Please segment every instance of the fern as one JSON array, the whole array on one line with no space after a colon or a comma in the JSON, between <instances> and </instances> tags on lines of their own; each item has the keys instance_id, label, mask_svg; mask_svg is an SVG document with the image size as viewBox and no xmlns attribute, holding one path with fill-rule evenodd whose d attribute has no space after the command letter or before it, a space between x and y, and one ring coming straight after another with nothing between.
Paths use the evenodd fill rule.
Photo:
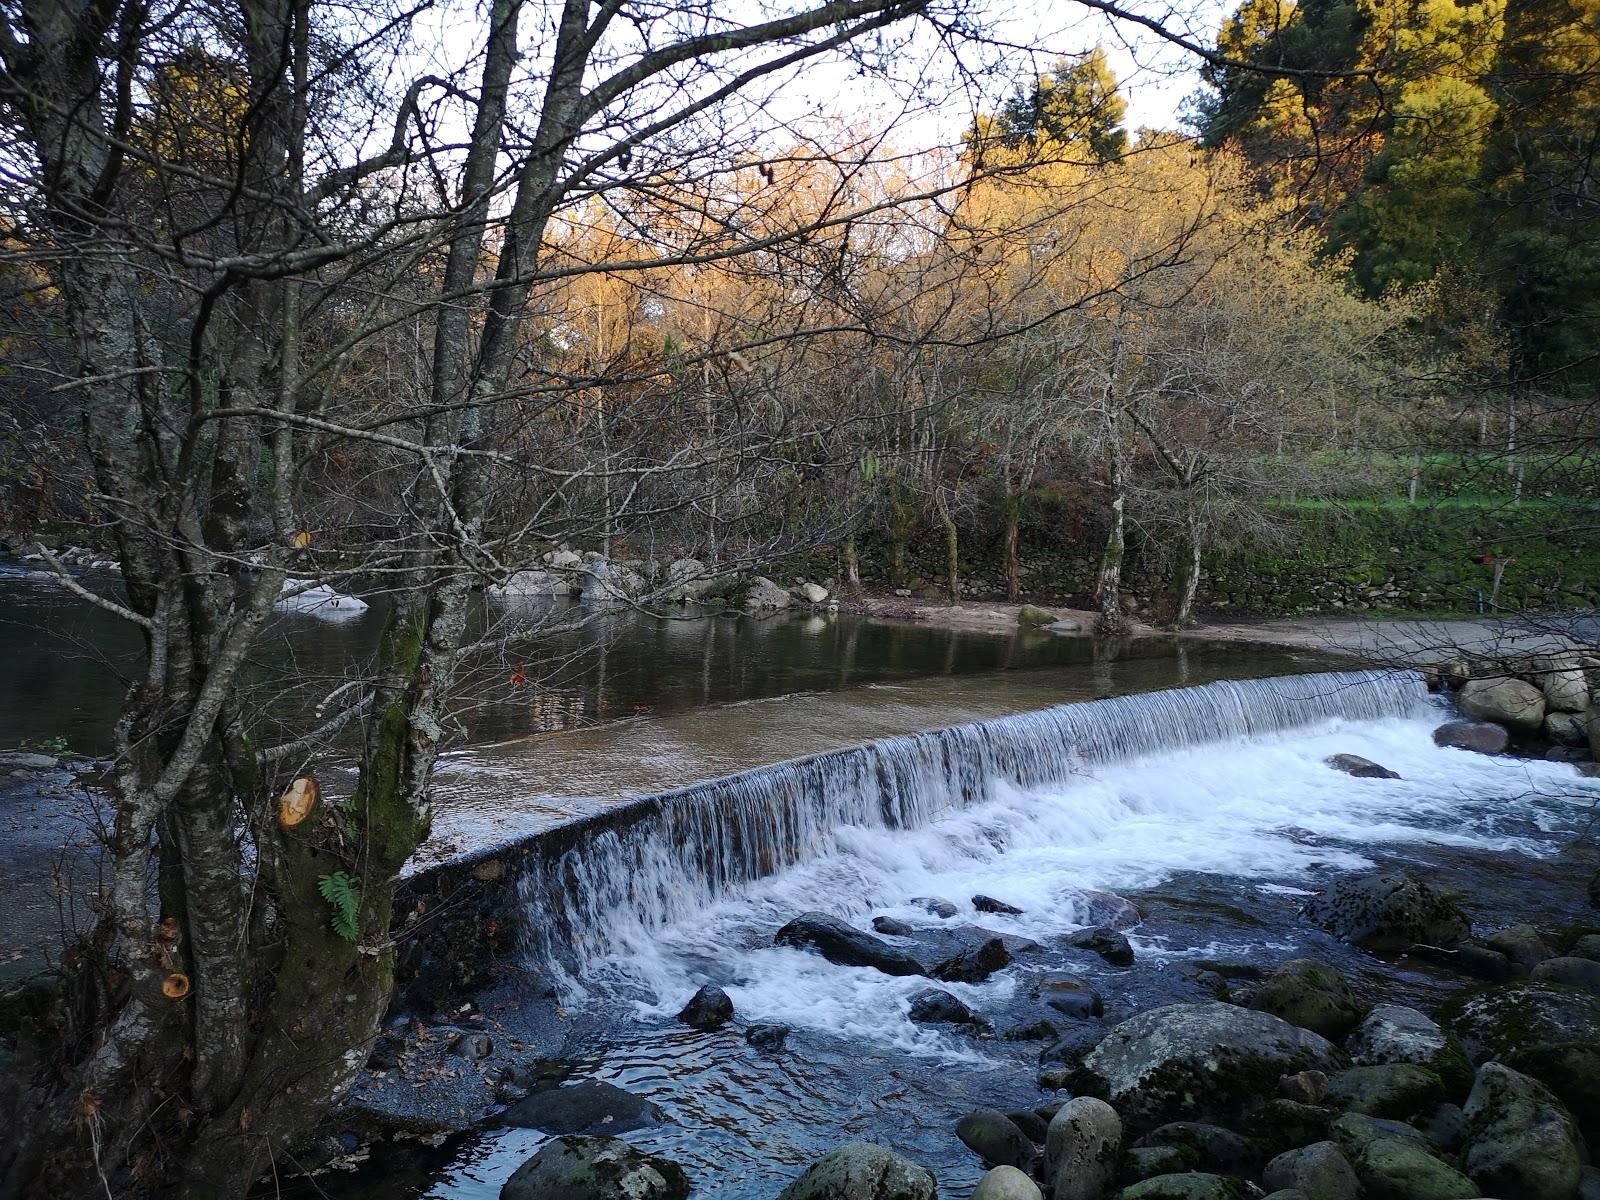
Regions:
<instances>
[{"instance_id":1,"label":"fern","mask_svg":"<svg viewBox=\"0 0 1600 1200\"><path fill-rule=\"evenodd\" d=\"M317 886L319 894L332 908L331 926L340 937L352 942L357 941L359 934L358 919L361 900L360 890L351 876L341 871L319 877Z\"/></svg>"}]
</instances>

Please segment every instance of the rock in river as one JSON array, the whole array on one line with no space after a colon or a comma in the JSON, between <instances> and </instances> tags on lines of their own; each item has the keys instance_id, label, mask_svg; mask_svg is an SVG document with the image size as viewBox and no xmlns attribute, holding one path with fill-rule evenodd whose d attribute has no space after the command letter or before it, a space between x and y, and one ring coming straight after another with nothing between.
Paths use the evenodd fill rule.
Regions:
<instances>
[{"instance_id":1,"label":"rock in river","mask_svg":"<svg viewBox=\"0 0 1600 1200\"><path fill-rule=\"evenodd\" d=\"M1117 1112L1104 1102L1091 1097L1080 1096L1067 1101L1054 1113L1047 1131L1045 1147L1045 1179L1051 1184L1054 1200L1098 1200L1108 1189L1116 1176L1123 1137L1122 1124Z\"/></svg>"},{"instance_id":2,"label":"rock in river","mask_svg":"<svg viewBox=\"0 0 1600 1200\"><path fill-rule=\"evenodd\" d=\"M573 1085L537 1091L506 1109L502 1117L504 1124L560 1135L603 1131L610 1134L650 1127L661 1123L664 1114L653 1103L605 1082L588 1081Z\"/></svg>"},{"instance_id":3,"label":"rock in river","mask_svg":"<svg viewBox=\"0 0 1600 1200\"><path fill-rule=\"evenodd\" d=\"M992 1109L980 1109L968 1114L959 1121L956 1127L957 1138L989 1166L1005 1165L1029 1171L1036 1156L1034 1145L1018 1126L1002 1112Z\"/></svg>"},{"instance_id":4,"label":"rock in river","mask_svg":"<svg viewBox=\"0 0 1600 1200\"><path fill-rule=\"evenodd\" d=\"M1170 1005L1147 1011L1119 1024L1085 1059L1079 1074L1083 1090L1109 1100L1133 1129L1147 1129L1176 1120L1233 1121L1241 1110L1274 1096L1280 1076L1308 1069L1335 1072L1347 1064L1343 1053L1324 1039L1269 1014L1243 1009L1221 1002Z\"/></svg>"},{"instance_id":5,"label":"rock in river","mask_svg":"<svg viewBox=\"0 0 1600 1200\"><path fill-rule=\"evenodd\" d=\"M1338 771L1356 778L1383 779L1400 779L1398 773L1362 756L1346 753L1339 753L1331 756L1324 760L1325 764Z\"/></svg>"},{"instance_id":6,"label":"rock in river","mask_svg":"<svg viewBox=\"0 0 1600 1200\"><path fill-rule=\"evenodd\" d=\"M671 1161L644 1153L613 1137L566 1136L550 1142L520 1166L501 1188L499 1200L685 1200L692 1187L681 1168Z\"/></svg>"},{"instance_id":7,"label":"rock in river","mask_svg":"<svg viewBox=\"0 0 1600 1200\"><path fill-rule=\"evenodd\" d=\"M698 990L678 1015L679 1021L693 1028L706 1032L715 1031L734 1016L734 1003L722 988L706 984Z\"/></svg>"},{"instance_id":8,"label":"rock in river","mask_svg":"<svg viewBox=\"0 0 1600 1200\"><path fill-rule=\"evenodd\" d=\"M1127 938L1121 933L1108 927L1096 927L1074 932L1065 939L1065 944L1074 948L1091 950L1113 965L1130 966L1134 961L1134 951Z\"/></svg>"},{"instance_id":9,"label":"rock in river","mask_svg":"<svg viewBox=\"0 0 1600 1200\"><path fill-rule=\"evenodd\" d=\"M1577 1133L1567 1112L1543 1084L1498 1063L1485 1063L1480 1069L1464 1110L1468 1128L1465 1166L1473 1181L1493 1195L1515 1197L1519 1200L1570 1200L1578 1188L1582 1163Z\"/></svg>"},{"instance_id":10,"label":"rock in river","mask_svg":"<svg viewBox=\"0 0 1600 1200\"><path fill-rule=\"evenodd\" d=\"M814 949L829 961L841 965L874 968L890 975L905 976L925 974L923 966L908 954L873 935L857 929L839 918L820 912L808 912L794 919L778 931L774 939L777 944Z\"/></svg>"},{"instance_id":11,"label":"rock in river","mask_svg":"<svg viewBox=\"0 0 1600 1200\"><path fill-rule=\"evenodd\" d=\"M908 1016L911 1021L921 1024L953 1024L986 1027L988 1023L953 994L938 988L924 988L911 996Z\"/></svg>"},{"instance_id":12,"label":"rock in river","mask_svg":"<svg viewBox=\"0 0 1600 1200\"><path fill-rule=\"evenodd\" d=\"M1502 678L1498 679L1475 679L1467 681L1457 695L1457 705L1468 715L1529 732L1536 732L1542 724L1546 708L1545 696L1540 689L1519 679Z\"/></svg>"},{"instance_id":13,"label":"rock in river","mask_svg":"<svg viewBox=\"0 0 1600 1200\"><path fill-rule=\"evenodd\" d=\"M1306 903L1302 913L1309 921L1350 943L1372 951L1397 951L1419 942L1445 947L1463 941L1470 933L1470 921L1456 902L1428 884L1402 873L1378 873L1340 878Z\"/></svg>"},{"instance_id":14,"label":"rock in river","mask_svg":"<svg viewBox=\"0 0 1600 1200\"><path fill-rule=\"evenodd\" d=\"M1505 727L1489 722L1457 720L1445 723L1434 730L1432 736L1434 743L1442 747L1455 748L1491 755L1499 754L1505 751L1509 744L1509 735Z\"/></svg>"},{"instance_id":15,"label":"rock in river","mask_svg":"<svg viewBox=\"0 0 1600 1200\"><path fill-rule=\"evenodd\" d=\"M929 1171L883 1147L857 1142L840 1147L813 1163L803 1174L780 1193L778 1200L936 1200L935 1178Z\"/></svg>"}]
</instances>

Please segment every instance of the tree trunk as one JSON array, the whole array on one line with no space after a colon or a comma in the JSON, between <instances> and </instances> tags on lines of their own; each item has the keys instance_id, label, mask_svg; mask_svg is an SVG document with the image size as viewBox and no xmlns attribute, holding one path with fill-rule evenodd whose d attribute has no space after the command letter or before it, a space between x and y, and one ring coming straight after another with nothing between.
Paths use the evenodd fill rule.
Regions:
<instances>
[{"instance_id":1,"label":"tree trunk","mask_svg":"<svg viewBox=\"0 0 1600 1200\"><path fill-rule=\"evenodd\" d=\"M1118 494L1112 501L1110 509L1110 526L1100 566L1097 590L1100 610L1096 626L1097 633L1107 636L1119 636L1126 632L1127 624L1123 610L1120 590L1122 566L1125 549L1125 527L1124 498Z\"/></svg>"},{"instance_id":2,"label":"tree trunk","mask_svg":"<svg viewBox=\"0 0 1600 1200\"><path fill-rule=\"evenodd\" d=\"M1204 528L1191 502L1187 505L1186 518L1186 555L1181 570L1174 623L1176 628L1190 628L1196 624L1194 610L1200 581L1204 534Z\"/></svg>"},{"instance_id":3,"label":"tree trunk","mask_svg":"<svg viewBox=\"0 0 1600 1200\"><path fill-rule=\"evenodd\" d=\"M1006 587L1008 600L1014 603L1020 600L1021 594L1019 545L1020 518L1023 499L1021 492L1012 490L1008 484L1004 504L1004 534Z\"/></svg>"},{"instance_id":4,"label":"tree trunk","mask_svg":"<svg viewBox=\"0 0 1600 1200\"><path fill-rule=\"evenodd\" d=\"M959 603L961 598L959 563L959 534L948 504L944 489L935 482L934 486L936 510L945 536L946 560L946 572L945 586L948 599L953 604Z\"/></svg>"},{"instance_id":5,"label":"tree trunk","mask_svg":"<svg viewBox=\"0 0 1600 1200\"><path fill-rule=\"evenodd\" d=\"M842 547L844 588L849 595L860 596L863 590L861 581L856 532L853 526L845 536Z\"/></svg>"}]
</instances>

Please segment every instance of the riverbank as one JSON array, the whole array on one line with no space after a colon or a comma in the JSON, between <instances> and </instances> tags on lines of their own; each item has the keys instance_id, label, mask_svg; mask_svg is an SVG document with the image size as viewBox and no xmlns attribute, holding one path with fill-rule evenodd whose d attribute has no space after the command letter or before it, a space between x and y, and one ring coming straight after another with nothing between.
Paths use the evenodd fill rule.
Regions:
<instances>
[{"instance_id":1,"label":"riverbank","mask_svg":"<svg viewBox=\"0 0 1600 1200\"><path fill-rule=\"evenodd\" d=\"M1207 641L1314 650L1380 666L1426 666L1460 655L1484 659L1600 649L1600 620L1584 613L1543 618L1387 617L1316 616L1296 618L1245 618L1217 620L1177 632L1136 620L1129 623L1129 636ZM856 602L861 612L877 620L926 624L953 629L1001 634L1017 630L1022 610L1035 605L988 601L937 602L869 594ZM1097 612L1064 606L1044 606L1047 611L1079 628L1051 631L1055 636L1091 637Z\"/></svg>"}]
</instances>

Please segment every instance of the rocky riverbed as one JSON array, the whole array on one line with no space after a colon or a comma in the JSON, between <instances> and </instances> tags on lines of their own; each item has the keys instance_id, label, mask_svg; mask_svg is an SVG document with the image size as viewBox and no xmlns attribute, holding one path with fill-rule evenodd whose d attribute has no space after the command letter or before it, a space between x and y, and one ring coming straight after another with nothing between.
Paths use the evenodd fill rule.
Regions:
<instances>
[{"instance_id":1,"label":"rocky riverbed","mask_svg":"<svg viewBox=\"0 0 1600 1200\"><path fill-rule=\"evenodd\" d=\"M449 1012L398 1013L325 1151L354 1171L323 1173L314 1186L333 1195L538 1198L722 1196L823 1200L1162 1198L1593 1197L1600 1179L1589 1163L1600 1122L1600 902L1591 883L1600 862L1584 834L1600 785L1520 734L1448 725L1445 711L1427 725L1335 726L1269 746L1232 744L1112 771L1061 796L1081 825L1096 794L1123 802L1063 857L1066 830L1022 803L895 847L869 841L654 936L656 958L595 962L575 992L541 976L507 981Z\"/></svg>"}]
</instances>

